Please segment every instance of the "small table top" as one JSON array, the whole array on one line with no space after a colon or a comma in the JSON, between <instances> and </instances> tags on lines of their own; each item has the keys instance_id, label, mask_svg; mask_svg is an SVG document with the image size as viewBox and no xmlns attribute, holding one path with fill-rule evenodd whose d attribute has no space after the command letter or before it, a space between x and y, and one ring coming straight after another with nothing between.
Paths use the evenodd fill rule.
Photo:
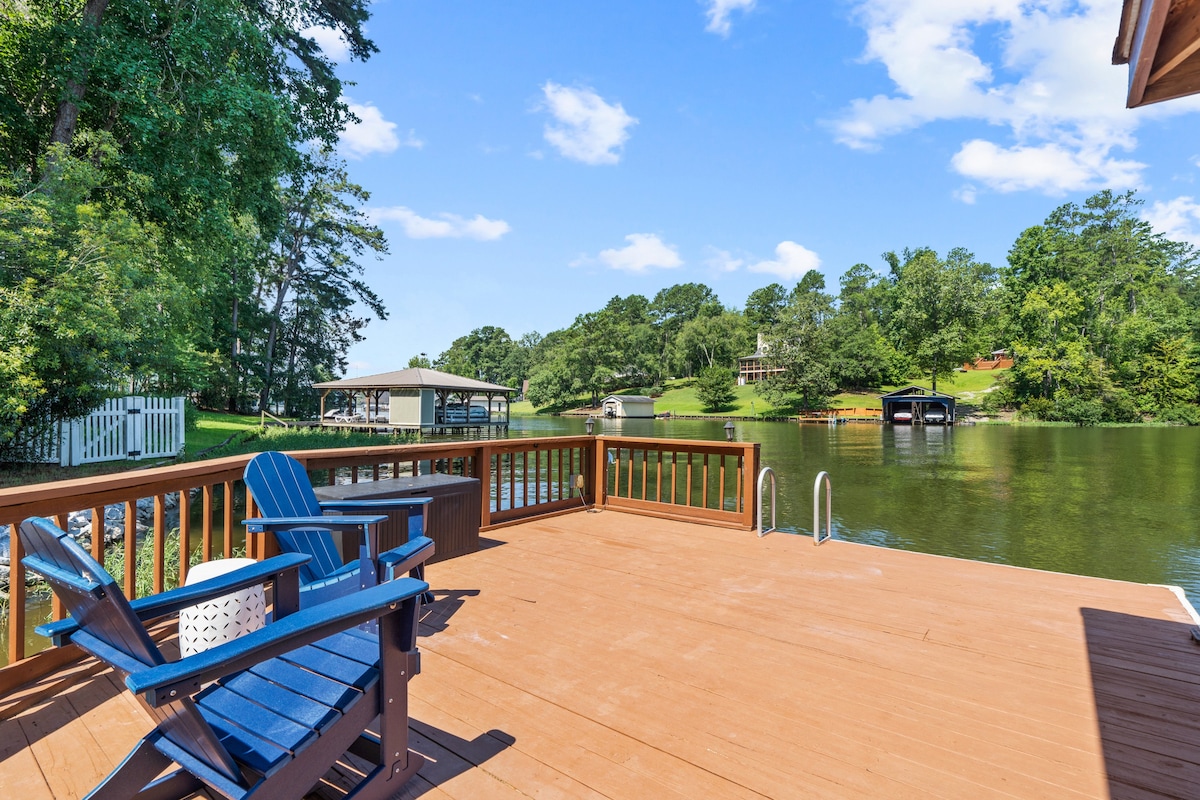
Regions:
<instances>
[{"instance_id":1,"label":"small table top","mask_svg":"<svg viewBox=\"0 0 1200 800\"><path fill-rule=\"evenodd\" d=\"M429 489L466 484L479 484L478 478L439 474L408 476L332 486L314 487L314 492L319 500L339 500L370 499L383 496L392 496L402 492L418 489Z\"/></svg>"},{"instance_id":2,"label":"small table top","mask_svg":"<svg viewBox=\"0 0 1200 800\"><path fill-rule=\"evenodd\" d=\"M187 574L185 585L193 585L198 582L227 574L241 568L257 564L257 560L250 558L224 558L201 563L189 568Z\"/></svg>"}]
</instances>

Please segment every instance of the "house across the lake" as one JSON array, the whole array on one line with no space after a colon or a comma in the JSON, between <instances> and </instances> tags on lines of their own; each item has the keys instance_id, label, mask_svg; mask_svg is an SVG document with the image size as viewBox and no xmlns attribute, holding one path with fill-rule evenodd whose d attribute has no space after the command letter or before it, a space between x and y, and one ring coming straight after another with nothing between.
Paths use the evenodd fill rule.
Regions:
<instances>
[{"instance_id":1,"label":"house across the lake","mask_svg":"<svg viewBox=\"0 0 1200 800\"><path fill-rule=\"evenodd\" d=\"M756 352L748 356L739 358L738 371L738 385L744 385L757 382L784 371L783 369L769 364L766 354L768 347L764 341L762 333L758 333Z\"/></svg>"}]
</instances>

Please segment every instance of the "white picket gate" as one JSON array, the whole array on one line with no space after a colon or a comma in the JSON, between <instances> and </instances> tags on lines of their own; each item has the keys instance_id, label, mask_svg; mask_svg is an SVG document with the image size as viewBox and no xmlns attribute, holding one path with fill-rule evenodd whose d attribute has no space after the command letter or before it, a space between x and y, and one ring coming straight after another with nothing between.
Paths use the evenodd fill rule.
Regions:
<instances>
[{"instance_id":1,"label":"white picket gate","mask_svg":"<svg viewBox=\"0 0 1200 800\"><path fill-rule=\"evenodd\" d=\"M29 451L30 460L52 463L56 461L62 466L76 466L82 464L117 460L168 457L176 455L183 450L185 440L184 427L184 397L164 398L128 396L106 400L102 407L81 418L62 422L51 427Z\"/></svg>"}]
</instances>

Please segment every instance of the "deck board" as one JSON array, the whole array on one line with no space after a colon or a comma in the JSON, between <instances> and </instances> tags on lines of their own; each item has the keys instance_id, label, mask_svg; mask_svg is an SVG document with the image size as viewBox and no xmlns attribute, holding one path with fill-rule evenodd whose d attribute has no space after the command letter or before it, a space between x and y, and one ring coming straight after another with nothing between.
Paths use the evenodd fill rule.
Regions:
<instances>
[{"instance_id":1,"label":"deck board","mask_svg":"<svg viewBox=\"0 0 1200 800\"><path fill-rule=\"evenodd\" d=\"M426 610L422 625L423 673L410 684L413 746L431 759L402 797L739 798L1107 798L1194 797L1200 782L1200 648L1189 638L1190 613L1169 589L853 545L776 534L766 537L609 511L563 515L493 530L485 550L428 567L438 602ZM111 676L80 668L76 680L50 680L0 702L0 733L0 786L19 786L22 800L65 800L94 785L149 726L149 717ZM352 765L332 771L312 797L337 799L353 781Z\"/></svg>"}]
</instances>

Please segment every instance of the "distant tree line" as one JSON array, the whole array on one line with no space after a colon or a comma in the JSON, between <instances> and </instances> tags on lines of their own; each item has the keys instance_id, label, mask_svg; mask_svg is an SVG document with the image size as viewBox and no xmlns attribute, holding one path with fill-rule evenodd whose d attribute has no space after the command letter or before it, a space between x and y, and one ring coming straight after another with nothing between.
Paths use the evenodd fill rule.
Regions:
<instances>
[{"instance_id":1,"label":"distant tree line","mask_svg":"<svg viewBox=\"0 0 1200 800\"><path fill-rule=\"evenodd\" d=\"M358 209L366 198L331 152L351 117L332 63L302 31L318 25L337 31L355 58L366 59L376 48L364 35L369 0L170 0L111 3L106 0L25 0L0 6L0 455L47 420L80 414L115 392L188 393L208 406L242 410L272 406L294 414L313 405L310 382L344 372L346 352L371 316L384 317L383 304L361 279L361 259L385 252L387 242Z\"/></svg>"},{"instance_id":2,"label":"distant tree line","mask_svg":"<svg viewBox=\"0 0 1200 800\"><path fill-rule=\"evenodd\" d=\"M921 379L933 388L965 363L1000 349L1012 354L1014 365L982 402L986 409L1016 409L1039 418L1087 424L1155 419L1200 424L1200 280L1193 248L1167 239L1139 217L1135 194L1102 191L1078 205L1069 202L1018 236L1002 269L981 262L960 247L942 256L927 247L884 253L881 272L858 263L841 275L837 295L830 293L820 272L807 272L793 288L774 283L751 292L742 310L723 305L709 287L696 283L677 284L649 298L639 295L612 298L601 310L579 315L569 328L514 340L501 327L481 327L455 341L432 365L448 371L514 387L529 379L528 398L537 407L564 405L636 386L654 390L670 377L695 377L718 406L728 401L739 357L753 353L760 334L773 375L755 386L775 407L823 408L834 394Z\"/></svg>"}]
</instances>

